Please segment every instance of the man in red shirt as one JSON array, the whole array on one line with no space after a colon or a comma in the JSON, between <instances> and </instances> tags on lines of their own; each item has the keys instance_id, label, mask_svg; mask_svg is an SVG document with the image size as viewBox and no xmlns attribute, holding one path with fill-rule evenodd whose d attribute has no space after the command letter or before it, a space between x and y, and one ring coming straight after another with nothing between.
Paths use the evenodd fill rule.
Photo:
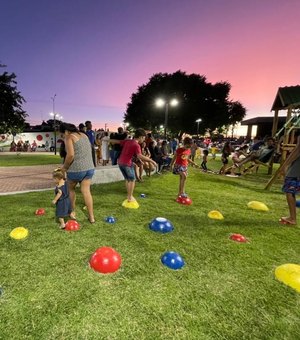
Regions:
<instances>
[{"instance_id":1,"label":"man in red shirt","mask_svg":"<svg viewBox=\"0 0 300 340\"><path fill-rule=\"evenodd\" d=\"M125 179L125 183L127 192L127 202L134 202L136 201L133 195L135 184L136 177L135 176L134 166L132 160L134 156L142 161L146 161L152 163L156 168L157 164L150 158L146 156L142 155L140 145L145 139L146 133L144 129L139 128L135 131L134 138L132 139L119 140L111 139L109 143L116 144L120 144L122 147L122 149L118 162L119 167ZM131 207L128 204L127 207Z\"/></svg>"}]
</instances>

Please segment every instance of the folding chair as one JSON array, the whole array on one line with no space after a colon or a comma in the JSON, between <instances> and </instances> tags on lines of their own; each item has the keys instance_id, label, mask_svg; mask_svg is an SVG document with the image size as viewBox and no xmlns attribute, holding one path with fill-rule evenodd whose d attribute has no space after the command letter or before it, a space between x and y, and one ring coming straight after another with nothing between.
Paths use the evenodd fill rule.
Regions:
<instances>
[{"instance_id":1,"label":"folding chair","mask_svg":"<svg viewBox=\"0 0 300 340\"><path fill-rule=\"evenodd\" d=\"M242 174L251 173L255 172L256 174L258 171L260 165L261 167L261 165L269 168L273 162L273 158L275 153L275 148L270 150L269 151L269 152L263 154L256 159L250 161L250 165L249 166L244 168L241 172Z\"/></svg>"}]
</instances>

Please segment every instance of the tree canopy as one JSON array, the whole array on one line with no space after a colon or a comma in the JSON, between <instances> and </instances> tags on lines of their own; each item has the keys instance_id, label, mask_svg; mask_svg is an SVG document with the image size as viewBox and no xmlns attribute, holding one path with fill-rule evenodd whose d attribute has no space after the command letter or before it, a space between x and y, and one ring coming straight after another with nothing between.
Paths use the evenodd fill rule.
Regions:
<instances>
[{"instance_id":1,"label":"tree canopy","mask_svg":"<svg viewBox=\"0 0 300 340\"><path fill-rule=\"evenodd\" d=\"M2 73L4 74L0 74L0 133L16 133L22 131L25 124L26 112L21 108L25 100L17 90L16 74L12 73L10 74L6 72ZM2 64L0 67L4 67Z\"/></svg>"},{"instance_id":2,"label":"tree canopy","mask_svg":"<svg viewBox=\"0 0 300 340\"><path fill-rule=\"evenodd\" d=\"M150 78L148 83L139 87L136 93L132 93L131 102L127 104L127 109L124 115L124 120L130 124L133 128L142 127L150 130L154 130L165 123L165 111L166 107L158 108L154 103L159 97L168 102L175 98L178 100L178 106L174 107L168 106L168 131L172 133L182 131L193 134L197 133L197 125L196 120L201 118L201 123L199 127L199 132L204 132L205 128L213 130L225 125L235 124L245 118L246 110L240 102L234 102L229 99L229 93L232 86L227 82L219 82L212 84L207 81L205 76L194 74L188 75L180 70L172 74L164 73L159 73L155 74Z\"/></svg>"}]
</instances>

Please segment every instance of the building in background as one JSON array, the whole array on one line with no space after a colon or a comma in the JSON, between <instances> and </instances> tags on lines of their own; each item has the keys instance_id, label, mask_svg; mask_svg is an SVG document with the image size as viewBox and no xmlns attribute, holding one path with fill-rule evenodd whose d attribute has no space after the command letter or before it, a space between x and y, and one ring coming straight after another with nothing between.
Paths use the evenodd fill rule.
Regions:
<instances>
[{"instance_id":1,"label":"building in background","mask_svg":"<svg viewBox=\"0 0 300 340\"><path fill-rule=\"evenodd\" d=\"M9 151L12 141L17 145L19 141L22 144L26 142L31 146L34 141L37 145L36 151L54 151L54 133L53 127L45 122L40 125L32 126L27 125L22 133L11 135L0 135L0 151ZM63 140L63 135L56 131L56 148L59 149L60 145Z\"/></svg>"},{"instance_id":2,"label":"building in background","mask_svg":"<svg viewBox=\"0 0 300 340\"><path fill-rule=\"evenodd\" d=\"M274 117L270 116L271 117L264 116L266 117L257 117L245 120L241 122L241 126L247 126L246 138L250 139L254 137L253 133L256 129L255 136L258 136L262 138L266 136L272 136L272 129L273 125ZM278 130L282 128L286 121L286 117L282 116L283 117L278 117L278 126L277 128Z\"/></svg>"}]
</instances>

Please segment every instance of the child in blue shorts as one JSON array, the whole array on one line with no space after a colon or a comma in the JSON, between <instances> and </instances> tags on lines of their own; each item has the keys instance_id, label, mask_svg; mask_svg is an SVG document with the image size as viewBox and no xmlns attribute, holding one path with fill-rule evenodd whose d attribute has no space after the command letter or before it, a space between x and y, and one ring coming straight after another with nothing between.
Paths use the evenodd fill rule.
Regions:
<instances>
[{"instance_id":1,"label":"child in blue shorts","mask_svg":"<svg viewBox=\"0 0 300 340\"><path fill-rule=\"evenodd\" d=\"M279 220L280 223L286 225L296 225L296 199L295 195L300 192L300 135L298 131L297 138L297 143L294 149L285 161L282 166L282 172L286 173L284 183L282 190L285 192L289 210L289 217L281 217Z\"/></svg>"}]
</instances>

